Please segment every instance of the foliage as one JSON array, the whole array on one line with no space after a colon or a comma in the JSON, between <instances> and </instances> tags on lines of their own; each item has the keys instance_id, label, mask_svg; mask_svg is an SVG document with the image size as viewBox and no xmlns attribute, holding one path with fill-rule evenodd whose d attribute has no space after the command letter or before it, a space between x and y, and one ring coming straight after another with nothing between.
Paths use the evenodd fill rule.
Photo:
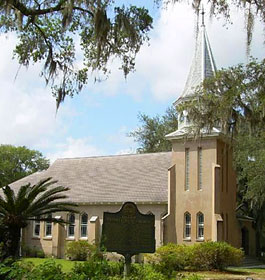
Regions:
<instances>
[{"instance_id":1,"label":"foliage","mask_svg":"<svg viewBox=\"0 0 265 280\"><path fill-rule=\"evenodd\" d=\"M156 253L152 255L147 255L147 260L156 270L169 277L172 277L176 271L182 271L187 269L202 270L216 270L214 269L222 270L226 267L230 265L238 265L242 261L243 255L242 250L235 248L228 244L224 242L205 242L189 246L173 244L168 244L157 249Z\"/></svg>"},{"instance_id":2,"label":"foliage","mask_svg":"<svg viewBox=\"0 0 265 280\"><path fill-rule=\"evenodd\" d=\"M130 278L128 279L133 280L165 280L168 278L160 272L155 270L153 267L147 264L144 265L140 264L132 264L131 273Z\"/></svg>"},{"instance_id":3,"label":"foliage","mask_svg":"<svg viewBox=\"0 0 265 280\"><path fill-rule=\"evenodd\" d=\"M64 199L68 198L64 193L69 189L61 186L52 186L57 182L50 179L52 178L47 178L32 186L29 184L21 186L15 195L15 191L8 186L3 188L3 193L0 197L0 242L4 242L4 247L5 257L13 256L14 257L18 256L19 244L20 242L21 230L27 226L29 221L39 220L40 221L62 222L64 221L59 221L54 218L47 218L47 215L56 212L69 212L74 211L73 208L76 205Z\"/></svg>"},{"instance_id":4,"label":"foliage","mask_svg":"<svg viewBox=\"0 0 265 280\"><path fill-rule=\"evenodd\" d=\"M145 8L133 6L128 7L116 5L110 0L95 0L85 1L73 0L69 1L65 0L29 1L11 1L5 0L0 2L0 24L2 32L16 32L19 40L14 51L20 64L27 66L31 63L43 62L44 65L42 75L45 79L46 83L50 83L57 101L57 107L63 101L66 95L72 95L80 91L83 85L87 82L88 70L98 70L104 73L108 72L107 65L112 58L118 58L121 62L121 67L125 75L134 69L135 57L141 46L148 39L147 33L152 26L152 19ZM76 54L76 38L79 37L84 60L82 69L77 69L74 65Z\"/></svg>"},{"instance_id":5,"label":"foliage","mask_svg":"<svg viewBox=\"0 0 265 280\"><path fill-rule=\"evenodd\" d=\"M65 275L62 271L61 265L57 264L52 260L47 260L42 264L34 268L27 278L27 280L59 280L66 279Z\"/></svg>"},{"instance_id":6,"label":"foliage","mask_svg":"<svg viewBox=\"0 0 265 280\"><path fill-rule=\"evenodd\" d=\"M99 259L103 257L96 245L91 244L84 240L80 240L78 241L71 241L67 243L66 250L66 256L71 260L85 261L86 260L90 258L97 259Z\"/></svg>"},{"instance_id":7,"label":"foliage","mask_svg":"<svg viewBox=\"0 0 265 280\"><path fill-rule=\"evenodd\" d=\"M238 210L243 214L253 216L255 220L256 226L259 236L258 244L261 244L261 235L264 235L265 213L265 175L264 171L265 159L265 59L259 62L252 58L248 64L244 65L240 65L226 69L217 72L216 76L205 80L202 86L197 89L193 99L189 100L182 104L176 109L180 112L187 109L190 120L194 123L196 130L196 134L199 135L202 128L210 130L215 126L220 126L223 133L232 139L234 164L236 169L239 188L238 196L239 200Z\"/></svg>"},{"instance_id":8,"label":"foliage","mask_svg":"<svg viewBox=\"0 0 265 280\"><path fill-rule=\"evenodd\" d=\"M118 58L125 76L135 68L135 57L143 43L148 41L148 33L152 27L152 18L145 8L133 5L127 6L116 3L112 0L91 0L87 1L77 0L52 0L40 1L18 0L14 1L2 0L0 4L0 32L15 32L18 37L18 42L15 48L14 53L20 64L26 66L40 62L44 65L41 73L47 84L51 85L58 107L67 95L72 96L80 91L88 81L88 71L101 71L105 74L109 72L109 66L114 58ZM245 11L247 22L246 28L248 36L247 44L250 45L254 21L257 16L265 23L265 0L253 1L236 0L232 3ZM215 16L222 14L230 20L229 10L232 4L225 1L214 0L210 2L211 6L211 14ZM75 64L76 57L76 41L80 41L83 59L83 65L79 70ZM192 0L191 5L198 12L201 0ZM163 2L180 2L180 0L169 0ZM163 1L154 0L158 5Z\"/></svg>"},{"instance_id":9,"label":"foliage","mask_svg":"<svg viewBox=\"0 0 265 280\"><path fill-rule=\"evenodd\" d=\"M45 159L42 154L38 151L29 149L24 146L17 147L10 145L0 145L0 187L3 187L13 182L33 173L37 171L41 171L47 169L49 166L49 160Z\"/></svg>"},{"instance_id":10,"label":"foliage","mask_svg":"<svg viewBox=\"0 0 265 280\"><path fill-rule=\"evenodd\" d=\"M22 257L23 256L27 257L44 258L45 256L45 255L44 251L37 248L35 246L32 248L23 244L21 244Z\"/></svg>"},{"instance_id":11,"label":"foliage","mask_svg":"<svg viewBox=\"0 0 265 280\"><path fill-rule=\"evenodd\" d=\"M77 263L74 267L73 272L71 275L70 279L82 279L101 280L106 280L113 276L117 276L121 274L121 263L113 263L109 262L105 259L101 259L101 260L92 258L87 261L83 263L79 264Z\"/></svg>"},{"instance_id":12,"label":"foliage","mask_svg":"<svg viewBox=\"0 0 265 280\"><path fill-rule=\"evenodd\" d=\"M6 259L6 260L0 263L0 279L11 280L15 280L13 279L20 280L28 279L28 277L33 269L33 264L29 262L24 263L18 262L14 262L9 259Z\"/></svg>"},{"instance_id":13,"label":"foliage","mask_svg":"<svg viewBox=\"0 0 265 280\"><path fill-rule=\"evenodd\" d=\"M228 244L224 242L212 242L204 242L200 244L196 244L192 246L190 258L190 267L197 270L222 270L228 266L235 266L240 264L243 258L244 254L240 249L235 248Z\"/></svg>"},{"instance_id":14,"label":"foliage","mask_svg":"<svg viewBox=\"0 0 265 280\"><path fill-rule=\"evenodd\" d=\"M177 116L175 108L171 107L166 110L166 113L162 116L149 117L146 114L140 113L138 117L140 122L142 123L142 126L137 129L129 134L129 136L135 138L133 139L141 145L137 150L141 153L160 152L167 151L171 151L171 143L165 139L165 135L177 129Z\"/></svg>"},{"instance_id":15,"label":"foliage","mask_svg":"<svg viewBox=\"0 0 265 280\"><path fill-rule=\"evenodd\" d=\"M167 244L167 245L160 247L157 249L155 254L151 255L147 255L147 261L154 266L155 269L160 272L170 277L176 271L184 270L184 269L188 264L189 260L189 256L191 247L190 247L183 245L179 245L172 243Z\"/></svg>"}]
</instances>

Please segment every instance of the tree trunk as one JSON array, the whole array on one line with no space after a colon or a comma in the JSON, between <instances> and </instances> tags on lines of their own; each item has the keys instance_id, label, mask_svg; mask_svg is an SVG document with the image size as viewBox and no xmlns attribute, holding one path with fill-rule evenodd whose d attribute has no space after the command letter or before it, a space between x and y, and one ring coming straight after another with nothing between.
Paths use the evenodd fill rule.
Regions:
<instances>
[{"instance_id":1,"label":"tree trunk","mask_svg":"<svg viewBox=\"0 0 265 280\"><path fill-rule=\"evenodd\" d=\"M11 227L13 228L9 228L9 237L7 242L8 254L11 257L18 258L19 256L20 243L21 233L21 228L19 227Z\"/></svg>"}]
</instances>

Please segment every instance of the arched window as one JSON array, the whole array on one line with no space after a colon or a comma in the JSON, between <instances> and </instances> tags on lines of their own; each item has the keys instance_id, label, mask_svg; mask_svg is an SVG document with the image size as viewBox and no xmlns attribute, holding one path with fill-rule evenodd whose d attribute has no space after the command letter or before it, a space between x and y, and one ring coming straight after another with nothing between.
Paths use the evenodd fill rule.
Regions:
<instances>
[{"instance_id":1,"label":"arched window","mask_svg":"<svg viewBox=\"0 0 265 280\"><path fill-rule=\"evenodd\" d=\"M88 215L85 213L84 212L81 216L80 231L80 236L83 238L87 237L87 231L88 219Z\"/></svg>"},{"instance_id":2,"label":"arched window","mask_svg":"<svg viewBox=\"0 0 265 280\"><path fill-rule=\"evenodd\" d=\"M52 222L50 221L46 221L45 224L45 237L51 237L52 235ZM52 214L48 214L50 215L47 215L47 219L52 219Z\"/></svg>"},{"instance_id":3,"label":"arched window","mask_svg":"<svg viewBox=\"0 0 265 280\"><path fill-rule=\"evenodd\" d=\"M68 229L67 236L73 238L75 234L75 214L71 213L68 216Z\"/></svg>"},{"instance_id":4,"label":"arched window","mask_svg":"<svg viewBox=\"0 0 265 280\"><path fill-rule=\"evenodd\" d=\"M184 215L184 239L191 239L191 214L188 212L187 211Z\"/></svg>"},{"instance_id":5,"label":"arched window","mask_svg":"<svg viewBox=\"0 0 265 280\"><path fill-rule=\"evenodd\" d=\"M36 220L33 221L33 237L40 237L40 221L38 219L41 217L37 216L39 217L35 217Z\"/></svg>"},{"instance_id":6,"label":"arched window","mask_svg":"<svg viewBox=\"0 0 265 280\"><path fill-rule=\"evenodd\" d=\"M204 240L204 213L203 215L200 211L197 215L197 239L200 240Z\"/></svg>"}]
</instances>

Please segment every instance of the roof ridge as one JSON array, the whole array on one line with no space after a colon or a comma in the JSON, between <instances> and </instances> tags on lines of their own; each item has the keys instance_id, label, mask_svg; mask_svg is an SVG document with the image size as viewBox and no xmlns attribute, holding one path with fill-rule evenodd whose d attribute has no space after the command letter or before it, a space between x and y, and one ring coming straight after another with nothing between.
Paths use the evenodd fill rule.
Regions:
<instances>
[{"instance_id":1,"label":"roof ridge","mask_svg":"<svg viewBox=\"0 0 265 280\"><path fill-rule=\"evenodd\" d=\"M144 156L148 155L163 154L167 154L172 152L170 151L166 151L168 152L160 152L146 153L142 153L126 154L109 155L87 156L83 157L76 157L70 158L72 157L66 158L68 157L63 158L59 158L54 161L61 160L73 160L78 159L101 158L105 158L110 157L108 158L117 157L134 156Z\"/></svg>"}]
</instances>

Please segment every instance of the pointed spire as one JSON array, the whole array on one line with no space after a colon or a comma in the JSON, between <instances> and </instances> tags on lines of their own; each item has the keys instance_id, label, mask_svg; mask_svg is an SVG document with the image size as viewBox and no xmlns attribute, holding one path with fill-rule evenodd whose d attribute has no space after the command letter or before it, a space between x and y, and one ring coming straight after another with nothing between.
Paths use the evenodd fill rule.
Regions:
<instances>
[{"instance_id":1,"label":"pointed spire","mask_svg":"<svg viewBox=\"0 0 265 280\"><path fill-rule=\"evenodd\" d=\"M202 27L205 27L204 20L204 16L205 14L203 4L202 6L202 13L201 11L202 17Z\"/></svg>"},{"instance_id":2,"label":"pointed spire","mask_svg":"<svg viewBox=\"0 0 265 280\"><path fill-rule=\"evenodd\" d=\"M197 39L196 45L195 52L190 70L186 84L182 94L174 103L174 105L178 105L181 102L193 96L195 88L202 83L205 78L213 76L216 71L216 67L214 59L212 53L208 37L205 29L204 18L205 13L203 7L201 12L202 18L202 22Z\"/></svg>"}]
</instances>

